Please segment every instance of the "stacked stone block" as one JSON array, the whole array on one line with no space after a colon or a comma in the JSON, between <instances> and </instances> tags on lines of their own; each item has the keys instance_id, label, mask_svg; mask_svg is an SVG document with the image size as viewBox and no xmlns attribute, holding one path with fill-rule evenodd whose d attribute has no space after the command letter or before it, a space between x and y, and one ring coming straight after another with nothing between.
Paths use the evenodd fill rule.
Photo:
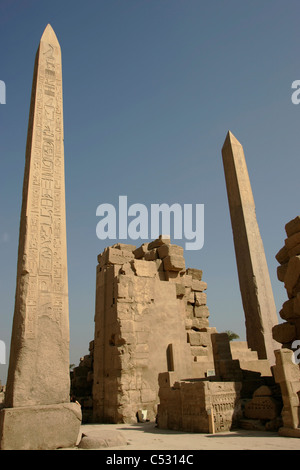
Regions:
<instances>
[{"instance_id":1,"label":"stacked stone block","mask_svg":"<svg viewBox=\"0 0 300 470\"><path fill-rule=\"evenodd\" d=\"M91 341L89 345L89 354L81 358L78 366L74 368L71 372L71 400L76 401L81 405L82 413L82 423L88 423L92 422L93 406L92 394L93 380L93 371L94 349L94 341Z\"/></svg>"},{"instance_id":2,"label":"stacked stone block","mask_svg":"<svg viewBox=\"0 0 300 470\"><path fill-rule=\"evenodd\" d=\"M277 269L277 276L279 281L283 282L287 292L288 300L283 303L282 308L279 313L280 317L286 322L274 326L272 331L274 339L278 342L282 344L282 347L291 349L294 341L300 338L300 216L298 216L286 224L285 229L287 237L283 246L276 255L276 259L280 264Z\"/></svg>"},{"instance_id":3,"label":"stacked stone block","mask_svg":"<svg viewBox=\"0 0 300 470\"><path fill-rule=\"evenodd\" d=\"M152 242L143 244L139 247L119 243L105 249L98 258L95 324L95 348L93 398L93 419L97 422L135 422L138 410L147 410L149 420L156 417L158 400L158 373L166 371L175 371L178 377L205 377L208 370L214 369L211 340L211 334L217 331L213 328L209 328L209 312L206 302L206 294L207 284L202 281L202 271L190 268L186 269L183 248L172 244L169 237L161 236Z\"/></svg>"}]
</instances>

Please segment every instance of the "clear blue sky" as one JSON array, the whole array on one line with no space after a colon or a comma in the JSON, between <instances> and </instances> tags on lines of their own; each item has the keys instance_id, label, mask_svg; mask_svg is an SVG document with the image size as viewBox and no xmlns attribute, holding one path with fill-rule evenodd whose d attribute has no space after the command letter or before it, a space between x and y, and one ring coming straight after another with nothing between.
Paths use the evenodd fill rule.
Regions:
<instances>
[{"instance_id":1,"label":"clear blue sky","mask_svg":"<svg viewBox=\"0 0 300 470\"><path fill-rule=\"evenodd\" d=\"M300 107L291 103L291 83L300 78L299 57L299 0L231 0L224 1L180 0L90 0L82 1L0 0L1 80L5 81L7 89L7 105L0 105L1 155L0 213L0 337L9 347L14 305L18 238L27 128L34 59L40 38L48 22L53 26L62 48L63 68L68 256L70 316L70 361L77 364L81 355L88 354L88 344L94 333L95 273L97 256L106 246L115 243L100 241L96 236L96 207L102 203L117 204L119 195L127 195L129 204L142 203L149 207L153 203L205 204L205 242L202 250L186 252L186 266L203 269L203 278L208 284L208 305L210 309L210 324L219 330L232 329L245 339L244 317L239 288L221 153L226 134L229 128L244 146L256 207L258 221L266 253L277 310L286 299L285 287L277 280L275 255L285 242L284 224L299 214L299 127ZM5 383L7 367L0 364L0 379Z\"/></svg>"}]
</instances>

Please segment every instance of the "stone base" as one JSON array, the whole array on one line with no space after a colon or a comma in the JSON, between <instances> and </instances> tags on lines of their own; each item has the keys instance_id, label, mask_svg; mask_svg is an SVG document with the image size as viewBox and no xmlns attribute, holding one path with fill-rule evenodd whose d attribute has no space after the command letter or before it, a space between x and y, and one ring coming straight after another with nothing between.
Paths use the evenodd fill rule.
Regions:
<instances>
[{"instance_id":1,"label":"stone base","mask_svg":"<svg viewBox=\"0 0 300 470\"><path fill-rule=\"evenodd\" d=\"M62 403L64 404L42 405L26 407L5 408L0 411L0 450L46 450L72 447L76 445L77 439L80 431L81 421L81 407L76 403Z\"/></svg>"},{"instance_id":2,"label":"stone base","mask_svg":"<svg viewBox=\"0 0 300 470\"><path fill-rule=\"evenodd\" d=\"M289 437L293 437L300 438L300 428L293 428L281 427L278 431L279 435L282 436Z\"/></svg>"}]
</instances>

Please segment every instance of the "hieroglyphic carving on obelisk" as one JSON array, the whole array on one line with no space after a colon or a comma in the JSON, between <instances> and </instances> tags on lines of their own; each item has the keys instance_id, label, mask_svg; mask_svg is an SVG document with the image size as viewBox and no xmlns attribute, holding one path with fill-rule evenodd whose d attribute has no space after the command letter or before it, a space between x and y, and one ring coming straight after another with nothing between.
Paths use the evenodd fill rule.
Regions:
<instances>
[{"instance_id":1,"label":"hieroglyphic carving on obelisk","mask_svg":"<svg viewBox=\"0 0 300 470\"><path fill-rule=\"evenodd\" d=\"M60 46L52 28L49 24L43 33L36 56L34 71L27 141L20 228L15 307L4 411L15 410L15 414L22 421L20 410L30 410L38 406L44 406L43 413L53 414L53 409L46 406L63 404L60 411L73 413L77 405L70 403L69 354L69 322L65 198L64 147L61 53ZM11 414L5 413L2 434L2 446L6 449L9 435L5 424ZM39 434L47 436L46 429L39 429ZM35 430L36 422L33 418L32 426ZM28 428L30 431L30 422L27 415ZM33 440L28 445L35 445Z\"/></svg>"},{"instance_id":2,"label":"hieroglyphic carving on obelisk","mask_svg":"<svg viewBox=\"0 0 300 470\"><path fill-rule=\"evenodd\" d=\"M275 365L274 350L280 347L272 338L272 328L278 321L271 283L264 249L257 221L254 200L242 145L231 132L228 132L222 150L223 162L231 220L238 273L240 287L246 323L246 332L249 349L257 351L259 359L269 359L270 365Z\"/></svg>"}]
</instances>

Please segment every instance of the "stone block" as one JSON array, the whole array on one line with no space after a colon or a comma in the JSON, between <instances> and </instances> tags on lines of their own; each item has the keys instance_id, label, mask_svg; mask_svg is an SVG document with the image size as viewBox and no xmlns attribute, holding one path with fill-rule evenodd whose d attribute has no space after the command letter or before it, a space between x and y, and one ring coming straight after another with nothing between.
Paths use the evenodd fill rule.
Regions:
<instances>
[{"instance_id":1,"label":"stone block","mask_svg":"<svg viewBox=\"0 0 300 470\"><path fill-rule=\"evenodd\" d=\"M290 296L295 294L294 290L298 283L300 276L300 256L294 256L290 258L284 280L284 284L288 294Z\"/></svg>"},{"instance_id":2,"label":"stone block","mask_svg":"<svg viewBox=\"0 0 300 470\"><path fill-rule=\"evenodd\" d=\"M103 267L104 265L113 264L121 265L125 263L129 262L134 259L134 256L132 252L128 250L121 250L117 248L115 248L109 247L105 249L103 253L98 256L98 260L100 267Z\"/></svg>"},{"instance_id":3,"label":"stone block","mask_svg":"<svg viewBox=\"0 0 300 470\"><path fill-rule=\"evenodd\" d=\"M180 271L170 271L166 270L165 273L165 280L171 282L176 282L174 283L181 282Z\"/></svg>"},{"instance_id":4,"label":"stone block","mask_svg":"<svg viewBox=\"0 0 300 470\"><path fill-rule=\"evenodd\" d=\"M88 429L88 431L85 430L85 433L81 439L78 445L78 449L90 449L88 450L96 449L114 447L123 446L127 446L127 441L125 437L121 432L114 430L109 430L104 427L101 429L97 428L93 429Z\"/></svg>"},{"instance_id":5,"label":"stone block","mask_svg":"<svg viewBox=\"0 0 300 470\"><path fill-rule=\"evenodd\" d=\"M299 291L294 299L293 298L294 302L293 305L295 316L296 317L300 316L300 293Z\"/></svg>"},{"instance_id":6,"label":"stone block","mask_svg":"<svg viewBox=\"0 0 300 470\"><path fill-rule=\"evenodd\" d=\"M207 346L211 345L210 334L206 332L201 332L191 331L193 332L189 332L188 335L189 342L191 346Z\"/></svg>"},{"instance_id":7,"label":"stone block","mask_svg":"<svg viewBox=\"0 0 300 470\"><path fill-rule=\"evenodd\" d=\"M187 295L187 301L189 304L193 304L194 306L195 302L195 293L196 292L192 291Z\"/></svg>"},{"instance_id":8,"label":"stone block","mask_svg":"<svg viewBox=\"0 0 300 470\"><path fill-rule=\"evenodd\" d=\"M153 261L157 259L158 259L157 249L153 249L151 250L146 252L144 256L144 259L147 261Z\"/></svg>"},{"instance_id":9,"label":"stone block","mask_svg":"<svg viewBox=\"0 0 300 470\"><path fill-rule=\"evenodd\" d=\"M288 237L289 237L296 233L296 232L300 232L300 216L297 216L286 224L285 226L285 230Z\"/></svg>"},{"instance_id":10,"label":"stone block","mask_svg":"<svg viewBox=\"0 0 300 470\"><path fill-rule=\"evenodd\" d=\"M192 284L192 281L193 279L191 275L184 274L186 275L182 276L182 281L185 286L185 287L190 288L191 288Z\"/></svg>"},{"instance_id":11,"label":"stone block","mask_svg":"<svg viewBox=\"0 0 300 470\"><path fill-rule=\"evenodd\" d=\"M286 263L277 267L277 277L279 281L284 282L284 280L286 273L288 265L288 263Z\"/></svg>"},{"instance_id":12,"label":"stone block","mask_svg":"<svg viewBox=\"0 0 300 470\"><path fill-rule=\"evenodd\" d=\"M298 245L300 244L300 232L298 232L285 239L285 245L288 251L293 249L294 248Z\"/></svg>"},{"instance_id":13,"label":"stone block","mask_svg":"<svg viewBox=\"0 0 300 470\"><path fill-rule=\"evenodd\" d=\"M256 389L254 393L253 392L253 397L270 396L272 396L272 391L269 386L263 385Z\"/></svg>"},{"instance_id":14,"label":"stone block","mask_svg":"<svg viewBox=\"0 0 300 470\"><path fill-rule=\"evenodd\" d=\"M287 249L285 245L278 251L278 252L275 256L276 260L280 263L278 264L284 264L288 262L289 258L288 250Z\"/></svg>"},{"instance_id":15,"label":"stone block","mask_svg":"<svg viewBox=\"0 0 300 470\"><path fill-rule=\"evenodd\" d=\"M147 403L157 401L157 394L154 390L148 389L142 389L141 392L141 399L142 403Z\"/></svg>"},{"instance_id":16,"label":"stone block","mask_svg":"<svg viewBox=\"0 0 300 470\"><path fill-rule=\"evenodd\" d=\"M163 373L159 373L158 376L158 382L159 388L171 388L176 379L176 375L175 372L165 372Z\"/></svg>"},{"instance_id":17,"label":"stone block","mask_svg":"<svg viewBox=\"0 0 300 470\"><path fill-rule=\"evenodd\" d=\"M192 321L192 328L200 330L204 329L209 327L209 322L208 317L204 317L206 318L193 318Z\"/></svg>"},{"instance_id":18,"label":"stone block","mask_svg":"<svg viewBox=\"0 0 300 470\"><path fill-rule=\"evenodd\" d=\"M288 249L288 254L289 258L293 257L294 256L300 255L300 243L298 244L289 250Z\"/></svg>"},{"instance_id":19,"label":"stone block","mask_svg":"<svg viewBox=\"0 0 300 470\"><path fill-rule=\"evenodd\" d=\"M202 279L202 277L203 271L198 269L192 268L188 268L186 272L188 274L186 275L191 275L193 279L201 281Z\"/></svg>"},{"instance_id":20,"label":"stone block","mask_svg":"<svg viewBox=\"0 0 300 470\"><path fill-rule=\"evenodd\" d=\"M180 246L168 244L169 245L165 244L166 245L159 246L157 250L159 258L163 259L168 256L178 256L183 257L184 255L184 251L182 247Z\"/></svg>"},{"instance_id":21,"label":"stone block","mask_svg":"<svg viewBox=\"0 0 300 470\"><path fill-rule=\"evenodd\" d=\"M209 315L209 310L207 306L202 305L200 306L195 306L194 309L194 314L196 318L208 318L210 314Z\"/></svg>"},{"instance_id":22,"label":"stone block","mask_svg":"<svg viewBox=\"0 0 300 470\"><path fill-rule=\"evenodd\" d=\"M196 279L193 279L192 284L191 286L193 291L200 292L202 292L207 289L207 283Z\"/></svg>"},{"instance_id":23,"label":"stone block","mask_svg":"<svg viewBox=\"0 0 300 470\"><path fill-rule=\"evenodd\" d=\"M153 241L148 244L148 250L152 250L151 249L160 247L160 246L165 244L169 244L171 243L170 238L170 236L166 235L160 235L159 238Z\"/></svg>"},{"instance_id":24,"label":"stone block","mask_svg":"<svg viewBox=\"0 0 300 470\"><path fill-rule=\"evenodd\" d=\"M181 271L185 269L185 261L183 256L173 255L169 255L163 259L164 267L165 271Z\"/></svg>"},{"instance_id":25,"label":"stone block","mask_svg":"<svg viewBox=\"0 0 300 470\"><path fill-rule=\"evenodd\" d=\"M178 283L175 284L176 290L176 296L180 298L182 298L185 294L185 288L182 284Z\"/></svg>"},{"instance_id":26,"label":"stone block","mask_svg":"<svg viewBox=\"0 0 300 470\"><path fill-rule=\"evenodd\" d=\"M208 348L203 346L191 346L191 355L194 356L194 362L200 362L199 360L197 361L196 358L202 358L204 357L207 361L208 353Z\"/></svg>"},{"instance_id":27,"label":"stone block","mask_svg":"<svg viewBox=\"0 0 300 470\"><path fill-rule=\"evenodd\" d=\"M290 319L292 319L300 315L300 311L298 315L296 312L296 310L298 305L298 303L296 307L296 298L291 298L283 303L282 309L280 310L279 314L281 318L287 321Z\"/></svg>"},{"instance_id":28,"label":"stone block","mask_svg":"<svg viewBox=\"0 0 300 470\"><path fill-rule=\"evenodd\" d=\"M144 243L139 247L134 250L133 253L136 259L140 259L144 257L146 252L148 252L148 243Z\"/></svg>"},{"instance_id":29,"label":"stone block","mask_svg":"<svg viewBox=\"0 0 300 470\"><path fill-rule=\"evenodd\" d=\"M128 244L118 243L112 246L112 248L115 248L121 250L125 250L130 251L132 252L136 250L136 246L134 245Z\"/></svg>"},{"instance_id":30,"label":"stone block","mask_svg":"<svg viewBox=\"0 0 300 470\"><path fill-rule=\"evenodd\" d=\"M281 344L288 343L295 340L296 338L296 330L295 325L294 325L290 323L283 323L281 324L276 325L272 328L272 332L274 340Z\"/></svg>"},{"instance_id":31,"label":"stone block","mask_svg":"<svg viewBox=\"0 0 300 470\"><path fill-rule=\"evenodd\" d=\"M148 261L135 259L136 260L132 261L132 266L136 276L141 277L156 277L157 273L156 264L157 263Z\"/></svg>"},{"instance_id":32,"label":"stone block","mask_svg":"<svg viewBox=\"0 0 300 470\"><path fill-rule=\"evenodd\" d=\"M194 316L194 305L187 303L187 305L185 307L186 317L190 319L192 319Z\"/></svg>"},{"instance_id":33,"label":"stone block","mask_svg":"<svg viewBox=\"0 0 300 470\"><path fill-rule=\"evenodd\" d=\"M201 292L195 292L195 306L199 306L206 305L207 299L207 297L205 293Z\"/></svg>"},{"instance_id":34,"label":"stone block","mask_svg":"<svg viewBox=\"0 0 300 470\"><path fill-rule=\"evenodd\" d=\"M53 450L59 448L67 448L75 446L79 435L82 417L80 405L76 403L64 403L64 404L9 408L5 408L0 411L0 426L1 450Z\"/></svg>"},{"instance_id":35,"label":"stone block","mask_svg":"<svg viewBox=\"0 0 300 470\"><path fill-rule=\"evenodd\" d=\"M270 420L274 419L278 417L281 410L280 404L273 398L269 396L256 396L249 402L245 404L244 414L248 418L266 420Z\"/></svg>"}]
</instances>

